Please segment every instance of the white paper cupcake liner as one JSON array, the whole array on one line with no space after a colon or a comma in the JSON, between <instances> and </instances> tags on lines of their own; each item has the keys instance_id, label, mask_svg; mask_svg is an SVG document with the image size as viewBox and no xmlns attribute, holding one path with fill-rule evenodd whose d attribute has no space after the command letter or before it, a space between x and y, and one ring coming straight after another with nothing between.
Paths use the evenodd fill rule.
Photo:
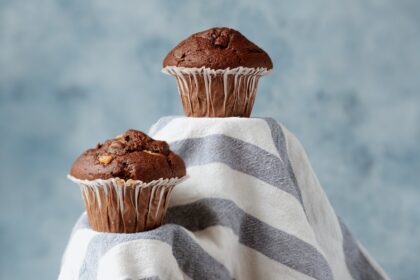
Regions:
<instances>
[{"instance_id":1,"label":"white paper cupcake liner","mask_svg":"<svg viewBox=\"0 0 420 280\"><path fill-rule=\"evenodd\" d=\"M215 108L212 108L214 101L214 94L212 91L212 78L222 75L224 87L223 88L224 99L223 106L223 114L226 114L226 102L228 98L228 80L233 78L234 82L230 94L233 94L234 98L233 111L235 111L235 106L240 97L244 99L242 103L252 108L256 93L259 78L270 73L272 71L265 68L252 68L242 67L222 69L217 69L217 70L204 67L198 68L193 68L170 66L168 66L162 69L163 73L176 76L178 89L182 99L185 98L187 104L184 104L186 110L190 112L194 112L192 101L193 99L198 100L199 77L204 79L207 108L207 116L211 114L211 112L215 112ZM241 88L241 84L246 84L245 88ZM241 92L245 92L246 96L241 96ZM193 88L197 91L192 90Z\"/></svg>"},{"instance_id":2,"label":"white paper cupcake liner","mask_svg":"<svg viewBox=\"0 0 420 280\"><path fill-rule=\"evenodd\" d=\"M68 174L68 179L80 185L82 193L85 193L88 188L92 189L95 192L99 207L101 207L101 200L99 191L102 190L107 194L111 190L115 191L118 199L119 206L122 212L124 206L122 202L123 198L124 187L130 187L135 188L135 197L137 198L140 193L142 188L152 188L152 194L158 187L167 186L174 186L180 183L185 180L187 176L180 178L162 178L145 183L139 180L126 180L118 178L112 178L104 180L103 179L89 180L84 180L78 179ZM89 205L89 201L87 197L87 202ZM136 203L136 208L138 206Z\"/></svg>"},{"instance_id":3,"label":"white paper cupcake liner","mask_svg":"<svg viewBox=\"0 0 420 280\"><path fill-rule=\"evenodd\" d=\"M127 211L134 208L136 212L136 220L142 211L147 208L147 215L145 218L145 227L151 223L156 224L164 217L168 203L169 198L174 186L185 180L187 176L180 178L171 178L165 179L163 178L146 183L139 180L125 180L118 178L87 180L78 179L70 175L66 176L75 183L79 184L86 206L86 211L92 206L95 210L95 204L98 208L96 213L102 217L94 217L96 222L105 215L102 211L106 212L106 208L109 207L109 198L115 195L117 203L117 207L116 211L120 217L118 222L124 221L125 217L124 215L125 211L124 206L127 203L126 192L129 192L129 206ZM146 205L138 205L139 197L143 192L147 192L149 199L145 201ZM93 228L104 227L113 228L109 225L97 225L91 224ZM134 189L134 198L133 196Z\"/></svg>"},{"instance_id":4,"label":"white paper cupcake liner","mask_svg":"<svg viewBox=\"0 0 420 280\"><path fill-rule=\"evenodd\" d=\"M205 67L197 68L182 67L172 66L167 66L162 69L162 72L169 75L188 74L197 74L214 75L218 74L235 75L258 75L262 76L271 73L272 70L268 70L267 68L261 67L255 68L241 67L221 69L213 69Z\"/></svg>"}]
</instances>

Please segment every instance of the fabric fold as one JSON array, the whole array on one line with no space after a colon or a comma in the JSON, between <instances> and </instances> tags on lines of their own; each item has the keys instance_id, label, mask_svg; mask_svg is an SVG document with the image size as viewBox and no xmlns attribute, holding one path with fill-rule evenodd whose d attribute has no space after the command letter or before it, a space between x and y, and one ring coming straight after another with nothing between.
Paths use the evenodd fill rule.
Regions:
<instances>
[{"instance_id":1,"label":"fabric fold","mask_svg":"<svg viewBox=\"0 0 420 280\"><path fill-rule=\"evenodd\" d=\"M150 135L154 138L167 141L173 151L180 155L185 161L189 178L174 188L164 225L154 230L132 234L118 234L96 233L91 230L84 215L76 224L64 255L59 279L110 279L107 275L123 279L287 279L351 280L368 279L376 280L388 279L386 275L352 236L349 230L336 215L313 170L302 146L295 136L276 120L269 118L189 118L188 117L164 117L150 129Z\"/></svg>"}]
</instances>

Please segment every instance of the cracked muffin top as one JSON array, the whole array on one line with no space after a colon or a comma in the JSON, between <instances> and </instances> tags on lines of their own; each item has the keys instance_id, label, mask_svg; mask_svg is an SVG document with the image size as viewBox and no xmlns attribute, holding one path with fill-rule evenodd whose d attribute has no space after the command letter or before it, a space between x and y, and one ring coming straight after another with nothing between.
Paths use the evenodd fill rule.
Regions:
<instances>
[{"instance_id":1,"label":"cracked muffin top","mask_svg":"<svg viewBox=\"0 0 420 280\"><path fill-rule=\"evenodd\" d=\"M131 129L113 139L107 140L103 144L99 144L94 148L86 150L83 154L78 157L71 168L70 175L78 179L84 179L88 180L117 178L128 180L140 180L144 182L149 182L161 178L169 178L182 177L186 175L186 171L184 161L176 154L172 152L166 142L155 140L148 136L143 132Z\"/></svg>"},{"instance_id":2,"label":"cracked muffin top","mask_svg":"<svg viewBox=\"0 0 420 280\"><path fill-rule=\"evenodd\" d=\"M224 27L222 28L214 28L194 34L181 42L173 49L168 53L163 62L163 67L170 66L197 68L205 67L217 70L218 69L234 68L239 67L257 68L260 67L272 70L273 66L271 59L267 53L249 40L239 32L233 29Z\"/></svg>"}]
</instances>

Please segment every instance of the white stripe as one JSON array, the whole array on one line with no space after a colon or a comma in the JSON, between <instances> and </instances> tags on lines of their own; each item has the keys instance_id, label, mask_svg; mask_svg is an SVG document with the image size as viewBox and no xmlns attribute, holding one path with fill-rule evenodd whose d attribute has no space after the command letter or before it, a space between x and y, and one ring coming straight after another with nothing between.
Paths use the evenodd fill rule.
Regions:
<instances>
[{"instance_id":1,"label":"white stripe","mask_svg":"<svg viewBox=\"0 0 420 280\"><path fill-rule=\"evenodd\" d=\"M58 279L63 280L78 279L81 266L84 260L87 250L89 243L93 237L97 235L98 233L89 229L83 228L85 229L78 229L72 236L65 253L63 257L63 262Z\"/></svg>"},{"instance_id":2,"label":"white stripe","mask_svg":"<svg viewBox=\"0 0 420 280\"><path fill-rule=\"evenodd\" d=\"M310 163L302 146L295 136L282 125L285 136L289 158L299 187L301 191L303 202L309 222L315 233L317 242L321 247L332 270L335 279L353 279L346 265L343 249L343 238L340 226L336 215L314 172Z\"/></svg>"},{"instance_id":3,"label":"white stripe","mask_svg":"<svg viewBox=\"0 0 420 280\"><path fill-rule=\"evenodd\" d=\"M148 277L157 276L162 280L168 279L184 279L183 274L178 265L176 260L172 254L172 247L166 243L156 240L144 239L131 241L119 244L111 249L102 257L98 263L98 270L97 279L103 280L124 279L139 279Z\"/></svg>"},{"instance_id":4,"label":"white stripe","mask_svg":"<svg viewBox=\"0 0 420 280\"><path fill-rule=\"evenodd\" d=\"M194 138L207 136L217 134L223 134L255 145L274 155L279 156L278 152L272 140L270 129L265 120L254 118L238 118L234 117L230 118L225 118L223 122L221 122L216 118L192 118L182 117L171 120L163 129L152 135L153 138L170 142L176 141L188 138ZM259 137L244 137L249 135L250 131L252 131L252 135L255 135Z\"/></svg>"},{"instance_id":5,"label":"white stripe","mask_svg":"<svg viewBox=\"0 0 420 280\"><path fill-rule=\"evenodd\" d=\"M300 203L290 194L272 186L254 177L232 169L228 166L222 163L217 162L204 165L191 167L186 170L190 178L174 188L170 201L169 206L176 206L191 203L203 198L219 198L231 200L247 213L268 224L289 234L293 235L317 248L322 253L320 249Z\"/></svg>"},{"instance_id":6,"label":"white stripe","mask_svg":"<svg viewBox=\"0 0 420 280\"><path fill-rule=\"evenodd\" d=\"M233 278L238 279L281 279L312 280L314 279L302 273L269 258L257 251L238 242L238 237L231 229L221 226L214 226L192 233L187 231L190 236L205 250L215 259L222 263L229 271Z\"/></svg>"}]
</instances>

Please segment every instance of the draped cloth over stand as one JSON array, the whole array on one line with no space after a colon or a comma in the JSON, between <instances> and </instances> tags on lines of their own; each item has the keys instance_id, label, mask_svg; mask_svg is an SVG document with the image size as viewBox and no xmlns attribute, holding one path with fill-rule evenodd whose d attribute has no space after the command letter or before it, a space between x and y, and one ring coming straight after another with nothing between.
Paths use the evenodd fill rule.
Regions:
<instances>
[{"instance_id":1,"label":"draped cloth over stand","mask_svg":"<svg viewBox=\"0 0 420 280\"><path fill-rule=\"evenodd\" d=\"M63 258L59 279L248 279L308 279L343 280L388 279L382 270L355 239L333 210L307 158L303 148L294 135L278 122L269 118L205 118L163 117L148 132L153 138L167 141L173 151L179 154L185 161L189 178L174 188L164 225L154 230L132 234L115 234L94 232L89 227L86 215L82 215L73 230Z\"/></svg>"}]
</instances>

